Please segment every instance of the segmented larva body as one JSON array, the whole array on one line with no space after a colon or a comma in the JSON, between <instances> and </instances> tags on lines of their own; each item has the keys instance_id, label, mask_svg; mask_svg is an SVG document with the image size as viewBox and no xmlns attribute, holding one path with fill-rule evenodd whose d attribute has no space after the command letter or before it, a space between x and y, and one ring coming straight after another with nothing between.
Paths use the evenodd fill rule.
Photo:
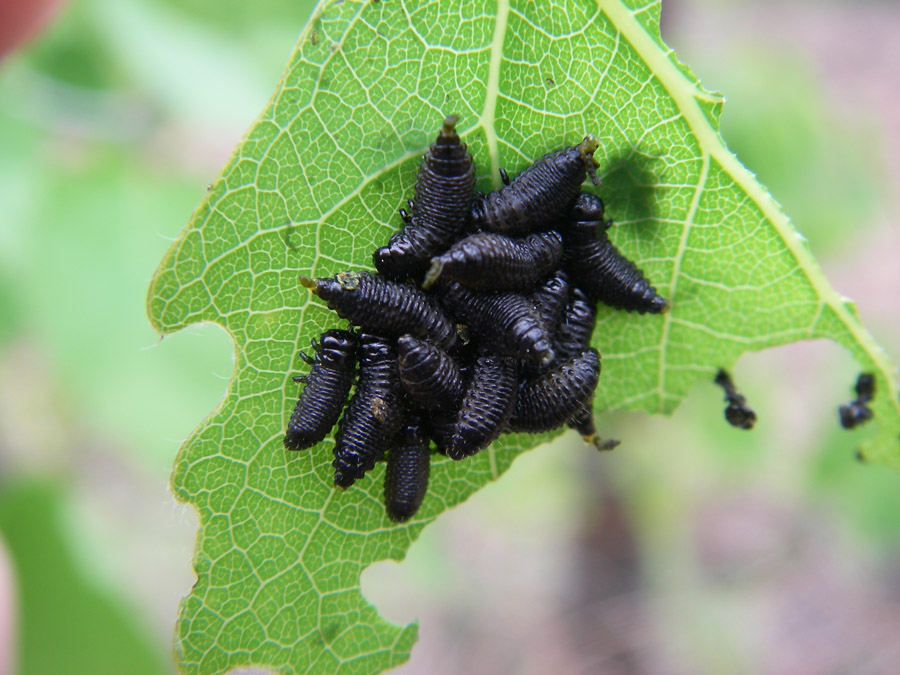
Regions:
<instances>
[{"instance_id":1,"label":"segmented larva body","mask_svg":"<svg viewBox=\"0 0 900 675\"><path fill-rule=\"evenodd\" d=\"M346 403L355 372L357 341L356 335L349 331L333 329L322 333L319 343L311 342L316 357L312 358L301 352L301 357L312 365L308 375L297 379L305 383L289 422L283 442L286 449L297 450L307 448L323 440L337 421Z\"/></svg>"},{"instance_id":2,"label":"segmented larva body","mask_svg":"<svg viewBox=\"0 0 900 675\"><path fill-rule=\"evenodd\" d=\"M388 280L379 275L365 272L346 272L337 274L332 278L308 279L301 276L301 283L321 298L340 316L368 332L395 338L407 334L430 339L442 347L449 347L456 340L456 326L441 309L435 299L411 284Z\"/></svg>"},{"instance_id":3,"label":"segmented larva body","mask_svg":"<svg viewBox=\"0 0 900 675\"><path fill-rule=\"evenodd\" d=\"M435 439L440 448L452 459L457 460L473 455L493 442L502 432L516 403L517 368L515 359L488 352L482 348L473 365L471 378L454 422L449 429L443 430L447 437Z\"/></svg>"},{"instance_id":4,"label":"segmented larva body","mask_svg":"<svg viewBox=\"0 0 900 675\"><path fill-rule=\"evenodd\" d=\"M404 416L395 351L389 339L369 334L360 334L359 339L360 364L358 385L345 413L339 423L335 441L333 466L335 470L334 481L336 485L346 488L374 467L375 463L383 458L384 452L404 421Z\"/></svg>"},{"instance_id":5,"label":"segmented larva body","mask_svg":"<svg viewBox=\"0 0 900 675\"><path fill-rule=\"evenodd\" d=\"M463 323L467 325L472 333L500 353L530 361L542 365L550 363L554 355L550 335L532 301L526 296L513 293L478 293L465 288L456 282L442 279L437 287L445 306Z\"/></svg>"},{"instance_id":6,"label":"segmented larva body","mask_svg":"<svg viewBox=\"0 0 900 675\"><path fill-rule=\"evenodd\" d=\"M423 502L427 489L430 465L430 454L418 420L414 419L409 422L405 429L400 432L388 452L385 479L385 504L388 515L394 522L404 522L415 514Z\"/></svg>"},{"instance_id":7,"label":"segmented larva body","mask_svg":"<svg viewBox=\"0 0 900 675\"><path fill-rule=\"evenodd\" d=\"M431 265L423 283L423 288L428 288L440 277L454 280L471 289L481 291L509 291L524 292L530 289L559 266L563 251L561 235L555 231L532 234L518 239L495 233L477 233L460 240L443 253L431 259Z\"/></svg>"},{"instance_id":8,"label":"segmented larva body","mask_svg":"<svg viewBox=\"0 0 900 675\"><path fill-rule=\"evenodd\" d=\"M571 292L571 298L557 326L554 345L558 363L580 354L590 346L591 337L595 326L596 311L595 306L579 288L573 288Z\"/></svg>"},{"instance_id":9,"label":"segmented larva body","mask_svg":"<svg viewBox=\"0 0 900 675\"><path fill-rule=\"evenodd\" d=\"M565 267L574 286L580 288L595 302L599 300L612 307L642 313L660 313L667 310L668 304L649 283L633 262L621 255L608 238L606 231L611 225L611 221L604 221L604 206L601 198L589 193L581 193L577 198L570 217L562 229L565 248Z\"/></svg>"},{"instance_id":10,"label":"segmented larva body","mask_svg":"<svg viewBox=\"0 0 900 675\"><path fill-rule=\"evenodd\" d=\"M378 271L393 279L411 278L419 281L427 268L432 256L449 246L468 221L475 185L475 173L472 158L454 129L458 118L450 115L445 120L437 139L426 154L421 164L415 188L415 196L411 204L412 211L402 231L392 236L387 245L373 252L373 261Z\"/></svg>"},{"instance_id":11,"label":"segmented larva body","mask_svg":"<svg viewBox=\"0 0 900 675\"><path fill-rule=\"evenodd\" d=\"M540 432L549 431L562 425L575 416L592 397L597 384L600 372L600 358L596 349L588 349L580 355L566 361L535 380L522 383L518 391L515 408L508 426L508 431L521 432Z\"/></svg>"},{"instance_id":12,"label":"segmented larva body","mask_svg":"<svg viewBox=\"0 0 900 675\"><path fill-rule=\"evenodd\" d=\"M560 320L564 309L567 305L570 287L568 283L567 276L563 271L559 270L549 278L531 294L531 299L544 324L551 332Z\"/></svg>"},{"instance_id":13,"label":"segmented larva body","mask_svg":"<svg viewBox=\"0 0 900 675\"><path fill-rule=\"evenodd\" d=\"M580 187L589 174L596 183L596 164L592 156L598 145L596 139L589 135L580 144L548 154L520 173L511 183L496 191L477 197L472 205L472 225L480 230L510 234L523 234L552 227L559 219L579 193Z\"/></svg>"},{"instance_id":14,"label":"segmented larva body","mask_svg":"<svg viewBox=\"0 0 900 675\"><path fill-rule=\"evenodd\" d=\"M427 410L441 410L456 409L464 393L464 381L456 360L431 342L408 335L400 337L397 342L399 375L401 384L412 400Z\"/></svg>"}]
</instances>

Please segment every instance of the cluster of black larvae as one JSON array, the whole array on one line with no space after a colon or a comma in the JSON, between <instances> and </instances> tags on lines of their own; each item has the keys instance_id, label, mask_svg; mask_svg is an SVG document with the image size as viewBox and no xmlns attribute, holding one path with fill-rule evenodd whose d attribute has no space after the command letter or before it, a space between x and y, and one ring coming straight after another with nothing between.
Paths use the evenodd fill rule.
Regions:
<instances>
[{"instance_id":1,"label":"cluster of black larvae","mask_svg":"<svg viewBox=\"0 0 900 675\"><path fill-rule=\"evenodd\" d=\"M580 188L589 175L596 184L595 139L590 135L577 145L544 156L511 181L502 171L504 187L487 195L476 192L473 159L455 131L456 117L448 117L421 165L409 211L399 210L405 226L372 255L377 272L351 271L320 279L301 278L301 282L358 330L328 330L313 344L315 359L302 355L313 366L300 396L284 437L285 448L299 450L320 442L338 421L334 450L335 485L346 489L386 457L385 497L388 516L402 522L416 513L426 493L432 441L440 452L457 461L475 454L506 432L546 432L567 424L600 449L609 449L617 443L598 439L591 410L600 371L600 354L590 346L597 302L640 313L665 311L667 303L608 239L603 201ZM357 389L346 403L355 379Z\"/></svg>"}]
</instances>

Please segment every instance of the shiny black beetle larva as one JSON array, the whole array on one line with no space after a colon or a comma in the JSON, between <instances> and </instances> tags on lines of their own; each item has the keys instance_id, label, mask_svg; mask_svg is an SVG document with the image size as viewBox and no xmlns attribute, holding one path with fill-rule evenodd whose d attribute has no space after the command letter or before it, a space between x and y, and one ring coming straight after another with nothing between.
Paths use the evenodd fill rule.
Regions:
<instances>
[{"instance_id":1,"label":"shiny black beetle larva","mask_svg":"<svg viewBox=\"0 0 900 675\"><path fill-rule=\"evenodd\" d=\"M454 358L432 343L406 334L397 340L399 377L402 385L413 401L427 410L456 409L463 395L464 383L460 368Z\"/></svg>"},{"instance_id":2,"label":"shiny black beetle larva","mask_svg":"<svg viewBox=\"0 0 900 675\"><path fill-rule=\"evenodd\" d=\"M329 308L345 319L369 332L395 338L407 333L430 339L442 347L449 347L456 340L456 326L441 309L433 298L411 284L388 280L380 275L366 272L347 272L337 274L332 278L309 279L300 277L301 284L327 302Z\"/></svg>"},{"instance_id":3,"label":"shiny black beetle larva","mask_svg":"<svg viewBox=\"0 0 900 675\"><path fill-rule=\"evenodd\" d=\"M311 342L316 357L312 358L301 352L301 357L312 366L308 375L294 379L305 383L289 422L283 442L286 449L297 450L307 448L323 440L337 421L346 403L355 372L357 341L356 335L349 331L333 329L322 333L319 343Z\"/></svg>"},{"instance_id":4,"label":"shiny black beetle larva","mask_svg":"<svg viewBox=\"0 0 900 675\"><path fill-rule=\"evenodd\" d=\"M738 392L729 374L723 369L719 369L715 378L714 382L723 388L725 395L725 400L728 404L724 412L725 418L729 424L737 428L748 430L752 429L757 419L755 412L747 405L746 398Z\"/></svg>"},{"instance_id":5,"label":"shiny black beetle larva","mask_svg":"<svg viewBox=\"0 0 900 675\"><path fill-rule=\"evenodd\" d=\"M522 238L512 238L501 234L484 232L471 235L458 241L445 252L431 259L431 264L422 286L427 289L440 277L452 279L469 288L480 291L506 291L527 292L559 266L563 251L561 235L554 231L531 234Z\"/></svg>"},{"instance_id":6,"label":"shiny black beetle larva","mask_svg":"<svg viewBox=\"0 0 900 675\"><path fill-rule=\"evenodd\" d=\"M338 426L334 449L334 483L340 487L346 488L374 467L375 463L383 458L384 452L404 421L404 415L395 351L389 339L365 333L359 336L359 380L354 394Z\"/></svg>"},{"instance_id":7,"label":"shiny black beetle larva","mask_svg":"<svg viewBox=\"0 0 900 675\"><path fill-rule=\"evenodd\" d=\"M530 361L537 364L545 365L551 362L554 356L550 334L533 303L527 296L511 293L478 293L465 288L456 282L442 279L437 285L437 289L445 306L463 323L468 326L472 334L501 353Z\"/></svg>"},{"instance_id":8,"label":"shiny black beetle larva","mask_svg":"<svg viewBox=\"0 0 900 675\"><path fill-rule=\"evenodd\" d=\"M467 223L474 195L475 173L472 158L457 134L455 128L457 117L448 115L435 142L426 154L421 164L415 188L415 198L410 202L411 213L401 212L405 225L402 231L392 236L387 245L374 252L373 259L376 269L387 276L396 279L410 278L419 280L427 268L431 257L448 246Z\"/></svg>"},{"instance_id":9,"label":"shiny black beetle larva","mask_svg":"<svg viewBox=\"0 0 900 675\"><path fill-rule=\"evenodd\" d=\"M565 269L569 273L572 284L580 288L594 301L600 301L612 307L642 313L661 313L668 309L667 301L658 294L635 265L621 254L609 240L606 231L611 225L611 221L604 221L604 206L601 198L589 193L581 193L577 198L570 217L562 227L565 246Z\"/></svg>"},{"instance_id":10,"label":"shiny black beetle larva","mask_svg":"<svg viewBox=\"0 0 900 675\"><path fill-rule=\"evenodd\" d=\"M419 421L413 417L397 436L388 452L384 485L385 491L385 504L388 515L394 522L404 522L413 516L421 505L426 494L430 467L430 455L426 440L423 437Z\"/></svg>"},{"instance_id":11,"label":"shiny black beetle larva","mask_svg":"<svg viewBox=\"0 0 900 675\"><path fill-rule=\"evenodd\" d=\"M600 355L595 349L588 349L581 354L562 363L535 380L522 383L518 391L516 404L507 429L514 432L545 432L558 428L577 415L591 398L597 385L600 372Z\"/></svg>"},{"instance_id":12,"label":"shiny black beetle larva","mask_svg":"<svg viewBox=\"0 0 900 675\"><path fill-rule=\"evenodd\" d=\"M855 388L857 398L849 403L840 406L839 413L841 426L846 429L851 429L868 421L873 418L874 414L867 404L872 400L875 392L875 380L873 374L859 374Z\"/></svg>"},{"instance_id":13,"label":"shiny black beetle larva","mask_svg":"<svg viewBox=\"0 0 900 675\"><path fill-rule=\"evenodd\" d=\"M517 369L515 359L481 349L471 369L471 377L454 422L449 427L439 429L445 436L434 438L439 448L455 461L476 453L490 444L501 434L515 406L517 382Z\"/></svg>"},{"instance_id":14,"label":"shiny black beetle larva","mask_svg":"<svg viewBox=\"0 0 900 675\"><path fill-rule=\"evenodd\" d=\"M593 155L598 146L596 139L588 134L580 144L548 154L520 173L509 184L498 190L476 198L472 206L472 225L477 229L508 234L522 234L551 227L568 208L579 192L582 184L588 175L596 182L596 164Z\"/></svg>"}]
</instances>

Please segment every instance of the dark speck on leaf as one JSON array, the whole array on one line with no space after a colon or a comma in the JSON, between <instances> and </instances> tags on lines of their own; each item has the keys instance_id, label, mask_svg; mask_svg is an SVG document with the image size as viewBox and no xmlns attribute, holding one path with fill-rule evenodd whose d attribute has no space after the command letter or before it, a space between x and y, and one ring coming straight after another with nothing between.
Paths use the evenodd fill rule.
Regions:
<instances>
[{"instance_id":1,"label":"dark speck on leaf","mask_svg":"<svg viewBox=\"0 0 900 675\"><path fill-rule=\"evenodd\" d=\"M325 644L330 644L339 632L340 628L340 624L336 622L332 622L323 626L321 630L321 635L322 639Z\"/></svg>"}]
</instances>

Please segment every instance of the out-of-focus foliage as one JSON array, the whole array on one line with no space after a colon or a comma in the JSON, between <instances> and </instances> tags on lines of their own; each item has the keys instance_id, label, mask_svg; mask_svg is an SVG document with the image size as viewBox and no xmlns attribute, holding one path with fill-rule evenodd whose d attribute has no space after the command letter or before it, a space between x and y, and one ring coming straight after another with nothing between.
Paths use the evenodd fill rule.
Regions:
<instances>
[{"instance_id":1,"label":"out-of-focus foliage","mask_svg":"<svg viewBox=\"0 0 900 675\"><path fill-rule=\"evenodd\" d=\"M19 667L22 674L61 673L96 675L102 673L127 673L137 675L160 673L165 669L165 658L154 646L146 634L142 617L134 617L125 603L87 582L70 550L62 522L67 489L59 484L26 483L7 487L0 494L0 530L10 551L17 575L18 591L24 601L22 607L23 635Z\"/></svg>"}]
</instances>

